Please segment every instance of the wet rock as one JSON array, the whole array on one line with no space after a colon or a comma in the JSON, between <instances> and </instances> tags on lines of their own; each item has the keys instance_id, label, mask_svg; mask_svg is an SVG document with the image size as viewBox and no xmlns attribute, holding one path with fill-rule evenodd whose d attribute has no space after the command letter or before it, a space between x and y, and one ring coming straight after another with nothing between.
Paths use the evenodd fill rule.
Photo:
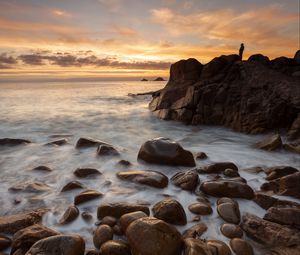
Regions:
<instances>
[{"instance_id":1,"label":"wet rock","mask_svg":"<svg viewBox=\"0 0 300 255\"><path fill-rule=\"evenodd\" d=\"M264 171L267 175L266 180L270 181L288 175L298 172L299 171L295 168L288 166L276 166L278 167L273 167L265 169Z\"/></svg>"},{"instance_id":2,"label":"wet rock","mask_svg":"<svg viewBox=\"0 0 300 255\"><path fill-rule=\"evenodd\" d=\"M198 239L188 238L186 239L184 239L184 254L187 255L213 255L211 252L210 247L203 241Z\"/></svg>"},{"instance_id":3,"label":"wet rock","mask_svg":"<svg viewBox=\"0 0 300 255\"><path fill-rule=\"evenodd\" d=\"M197 239L201 237L203 233L207 231L207 226L203 223L199 223L195 225L184 231L183 235L183 239L189 238L193 238Z\"/></svg>"},{"instance_id":4,"label":"wet rock","mask_svg":"<svg viewBox=\"0 0 300 255\"><path fill-rule=\"evenodd\" d=\"M77 235L56 235L58 236L54 236L43 239L35 243L26 254L27 255L39 255L43 254L52 255L59 255L63 254L74 255L84 255L85 247L85 243L83 239L79 236Z\"/></svg>"},{"instance_id":5,"label":"wet rock","mask_svg":"<svg viewBox=\"0 0 300 255\"><path fill-rule=\"evenodd\" d=\"M32 183L22 183L15 186L9 188L9 191L14 192L23 192L36 193L40 193L47 192L51 190L50 186L49 186L46 184L39 182L34 182Z\"/></svg>"},{"instance_id":6,"label":"wet rock","mask_svg":"<svg viewBox=\"0 0 300 255\"><path fill-rule=\"evenodd\" d=\"M105 216L101 221L101 224L105 224L110 226L112 227L117 223L117 219L114 217L109 216Z\"/></svg>"},{"instance_id":7,"label":"wet rock","mask_svg":"<svg viewBox=\"0 0 300 255\"><path fill-rule=\"evenodd\" d=\"M132 163L126 160L120 160L118 163L118 165L125 166L123 167L128 167L132 165Z\"/></svg>"},{"instance_id":8,"label":"wet rock","mask_svg":"<svg viewBox=\"0 0 300 255\"><path fill-rule=\"evenodd\" d=\"M300 139L297 140L283 145L284 149L289 151L292 152L299 154L300 154Z\"/></svg>"},{"instance_id":9,"label":"wet rock","mask_svg":"<svg viewBox=\"0 0 300 255\"><path fill-rule=\"evenodd\" d=\"M103 255L131 255L130 246L129 248L128 244L121 240L110 240L103 244L100 249L100 254Z\"/></svg>"},{"instance_id":10,"label":"wet rock","mask_svg":"<svg viewBox=\"0 0 300 255\"><path fill-rule=\"evenodd\" d=\"M46 166L40 165L42 166L38 166L32 169L32 170L37 171L47 172L51 172L52 170L52 169Z\"/></svg>"},{"instance_id":11,"label":"wet rock","mask_svg":"<svg viewBox=\"0 0 300 255\"><path fill-rule=\"evenodd\" d=\"M300 208L300 204L298 204L298 203L286 200L280 200L277 198L261 193L256 193L255 196L254 202L255 202L261 207L266 210L267 210L271 207L296 207Z\"/></svg>"},{"instance_id":12,"label":"wet rock","mask_svg":"<svg viewBox=\"0 0 300 255\"><path fill-rule=\"evenodd\" d=\"M80 182L76 181L73 181L68 183L62 188L61 192L64 192L76 189L83 189L84 187Z\"/></svg>"},{"instance_id":13,"label":"wet rock","mask_svg":"<svg viewBox=\"0 0 300 255\"><path fill-rule=\"evenodd\" d=\"M195 190L197 185L198 185L199 179L198 174L197 172L193 170L188 170L190 171L183 172L179 172L176 174L171 178L171 182L175 185L183 189L184 190L191 190L191 191Z\"/></svg>"},{"instance_id":14,"label":"wet rock","mask_svg":"<svg viewBox=\"0 0 300 255\"><path fill-rule=\"evenodd\" d=\"M117 224L113 226L113 228L114 234L119 236L123 236L123 234L124 234L122 229L118 221Z\"/></svg>"},{"instance_id":15,"label":"wet rock","mask_svg":"<svg viewBox=\"0 0 300 255\"><path fill-rule=\"evenodd\" d=\"M76 206L72 205L70 206L69 206L65 212L62 217L59 221L59 224L64 225L62 224L67 224L75 220L79 215L79 210Z\"/></svg>"},{"instance_id":16,"label":"wet rock","mask_svg":"<svg viewBox=\"0 0 300 255\"><path fill-rule=\"evenodd\" d=\"M185 225L187 222L186 215L184 210L181 204L177 201L173 199L165 199L155 204L152 209L153 215L153 216L157 218L165 221L168 223L178 225Z\"/></svg>"},{"instance_id":17,"label":"wet rock","mask_svg":"<svg viewBox=\"0 0 300 255\"><path fill-rule=\"evenodd\" d=\"M226 203L222 203L217 206L217 211L220 217L225 220L225 221L230 223L237 224L240 222L240 213L239 208L237 203L231 202L224 202Z\"/></svg>"},{"instance_id":18,"label":"wet rock","mask_svg":"<svg viewBox=\"0 0 300 255\"><path fill-rule=\"evenodd\" d=\"M14 234L13 239L12 245L11 254L15 254L13 253L18 250L22 250L22 254L24 254L30 249L32 245L38 241L51 236L55 236L60 234L60 233L56 231L39 224L34 224L34 225L24 228L18 231Z\"/></svg>"},{"instance_id":19,"label":"wet rock","mask_svg":"<svg viewBox=\"0 0 300 255\"><path fill-rule=\"evenodd\" d=\"M285 225L289 225L293 227L297 227L300 228L300 208L282 208L270 207L264 217L264 219L270 221Z\"/></svg>"},{"instance_id":20,"label":"wet rock","mask_svg":"<svg viewBox=\"0 0 300 255\"><path fill-rule=\"evenodd\" d=\"M188 208L192 213L202 215L207 215L212 214L213 211L210 205L206 203L205 203L197 202L199 203L194 203L188 206Z\"/></svg>"},{"instance_id":21,"label":"wet rock","mask_svg":"<svg viewBox=\"0 0 300 255\"><path fill-rule=\"evenodd\" d=\"M86 190L82 192L75 196L74 200L74 204L77 205L87 202L91 200L99 198L103 196L104 195L100 192L93 190Z\"/></svg>"},{"instance_id":22,"label":"wet rock","mask_svg":"<svg viewBox=\"0 0 300 255\"><path fill-rule=\"evenodd\" d=\"M111 227L107 225L101 225L99 226L98 226L94 233L93 240L94 246L98 249L106 242L113 239L113 231Z\"/></svg>"},{"instance_id":23,"label":"wet rock","mask_svg":"<svg viewBox=\"0 0 300 255\"><path fill-rule=\"evenodd\" d=\"M240 182L247 184L247 180L245 178L239 177L230 177L232 178L228 178L224 179L227 181Z\"/></svg>"},{"instance_id":24,"label":"wet rock","mask_svg":"<svg viewBox=\"0 0 300 255\"><path fill-rule=\"evenodd\" d=\"M166 138L157 138L150 140L146 141L141 147L138 154L138 159L144 160L148 163L157 164L174 165L191 166L195 166L195 161L192 153L184 149L181 145L176 142Z\"/></svg>"},{"instance_id":25,"label":"wet rock","mask_svg":"<svg viewBox=\"0 0 300 255\"><path fill-rule=\"evenodd\" d=\"M225 203L229 203L236 204L237 207L238 205L238 203L234 200L228 197L222 197L218 199L217 200L217 206L222 204Z\"/></svg>"},{"instance_id":26,"label":"wet rock","mask_svg":"<svg viewBox=\"0 0 300 255\"><path fill-rule=\"evenodd\" d=\"M288 138L291 140L295 139L300 138L300 115L299 112L297 117L293 122L288 132Z\"/></svg>"},{"instance_id":27,"label":"wet rock","mask_svg":"<svg viewBox=\"0 0 300 255\"><path fill-rule=\"evenodd\" d=\"M229 169L225 169L224 174L225 176L230 177L239 177L240 176L238 172L235 170L228 168Z\"/></svg>"},{"instance_id":28,"label":"wet rock","mask_svg":"<svg viewBox=\"0 0 300 255\"><path fill-rule=\"evenodd\" d=\"M77 142L75 147L78 149L92 147L98 147L100 145L110 145L102 141L90 138L79 138L79 140Z\"/></svg>"},{"instance_id":29,"label":"wet rock","mask_svg":"<svg viewBox=\"0 0 300 255\"><path fill-rule=\"evenodd\" d=\"M50 142L44 145L47 146L62 146L67 144L68 142L68 140L66 139L61 139L57 140Z\"/></svg>"},{"instance_id":30,"label":"wet rock","mask_svg":"<svg viewBox=\"0 0 300 255\"><path fill-rule=\"evenodd\" d=\"M27 144L31 143L31 141L23 139L7 138L1 138L0 141L0 146L15 146Z\"/></svg>"},{"instance_id":31,"label":"wet rock","mask_svg":"<svg viewBox=\"0 0 300 255\"><path fill-rule=\"evenodd\" d=\"M234 198L240 198L251 199L254 197L254 193L251 187L246 184L241 182L237 182L220 180L221 181L207 181L202 183L200 187L200 190L205 193L212 196L218 197L222 197L224 196Z\"/></svg>"},{"instance_id":32,"label":"wet rock","mask_svg":"<svg viewBox=\"0 0 300 255\"><path fill-rule=\"evenodd\" d=\"M246 241L242 239L238 238L233 238L235 239L230 240L230 245L232 249L235 253L237 255L252 255L254 254L252 246Z\"/></svg>"},{"instance_id":33,"label":"wet rock","mask_svg":"<svg viewBox=\"0 0 300 255\"><path fill-rule=\"evenodd\" d=\"M207 159L209 157L205 154L207 153L201 152L200 152L195 155L196 159L201 160Z\"/></svg>"},{"instance_id":34,"label":"wet rock","mask_svg":"<svg viewBox=\"0 0 300 255\"><path fill-rule=\"evenodd\" d=\"M241 238L243 236L243 232L241 228L238 225L226 223L224 225L223 223L220 229L223 235L230 239L235 238Z\"/></svg>"},{"instance_id":35,"label":"wet rock","mask_svg":"<svg viewBox=\"0 0 300 255\"><path fill-rule=\"evenodd\" d=\"M148 215L150 214L149 208L147 206L138 204L122 203L112 203L108 204L103 204L98 207L97 211L97 215L98 219L102 219L106 216L111 216L116 218L120 218L122 215L133 212L140 211L144 212L145 213Z\"/></svg>"},{"instance_id":36,"label":"wet rock","mask_svg":"<svg viewBox=\"0 0 300 255\"><path fill-rule=\"evenodd\" d=\"M95 250L87 250L85 253L85 255L99 255L99 252Z\"/></svg>"},{"instance_id":37,"label":"wet rock","mask_svg":"<svg viewBox=\"0 0 300 255\"><path fill-rule=\"evenodd\" d=\"M78 168L74 171L74 175L80 178L89 177L87 176L95 175L99 175L103 174L98 170L93 168Z\"/></svg>"},{"instance_id":38,"label":"wet rock","mask_svg":"<svg viewBox=\"0 0 300 255\"><path fill-rule=\"evenodd\" d=\"M25 213L21 213L13 215L5 216L0 217L0 233L14 234L16 232L27 227L40 222L42 218L42 216L48 211L45 209L39 209L29 212Z\"/></svg>"},{"instance_id":39,"label":"wet rock","mask_svg":"<svg viewBox=\"0 0 300 255\"><path fill-rule=\"evenodd\" d=\"M282 177L279 182L279 193L280 195L291 196L296 198L300 198L300 184L299 186L300 180L300 172L296 172L296 173Z\"/></svg>"},{"instance_id":40,"label":"wet rock","mask_svg":"<svg viewBox=\"0 0 300 255\"><path fill-rule=\"evenodd\" d=\"M212 254L213 255L231 255L231 251L227 244L221 241L217 240L209 240L205 242L208 246Z\"/></svg>"},{"instance_id":41,"label":"wet rock","mask_svg":"<svg viewBox=\"0 0 300 255\"><path fill-rule=\"evenodd\" d=\"M260 142L255 145L257 148L269 151L273 151L278 149L282 147L282 142L281 138L279 134L277 134L269 136Z\"/></svg>"},{"instance_id":42,"label":"wet rock","mask_svg":"<svg viewBox=\"0 0 300 255\"><path fill-rule=\"evenodd\" d=\"M276 180L268 182L262 184L260 188L263 191L271 191L275 193L277 193L279 190L279 179L276 179Z\"/></svg>"},{"instance_id":43,"label":"wet rock","mask_svg":"<svg viewBox=\"0 0 300 255\"><path fill-rule=\"evenodd\" d=\"M5 236L0 234L0 251L7 249L9 246L10 248L11 243L11 239Z\"/></svg>"},{"instance_id":44,"label":"wet rock","mask_svg":"<svg viewBox=\"0 0 300 255\"><path fill-rule=\"evenodd\" d=\"M123 232L126 232L126 230L131 223L138 219L145 217L149 216L148 215L141 211L136 211L138 212L134 212L122 215L120 219L120 224Z\"/></svg>"},{"instance_id":45,"label":"wet rock","mask_svg":"<svg viewBox=\"0 0 300 255\"><path fill-rule=\"evenodd\" d=\"M157 188L165 188L168 184L168 177L167 177L161 173L156 171L141 171L136 170L138 171L126 171L118 172L117 175L120 179L127 180L137 183Z\"/></svg>"},{"instance_id":46,"label":"wet rock","mask_svg":"<svg viewBox=\"0 0 300 255\"><path fill-rule=\"evenodd\" d=\"M248 172L254 174L256 174L264 171L262 167L252 167L250 168L242 169L243 172Z\"/></svg>"},{"instance_id":47,"label":"wet rock","mask_svg":"<svg viewBox=\"0 0 300 255\"><path fill-rule=\"evenodd\" d=\"M237 171L238 171L238 169L236 165L234 163L230 162L217 162L219 163L214 163L205 167L199 171L202 173L221 173L225 171L227 169L231 169Z\"/></svg>"},{"instance_id":48,"label":"wet rock","mask_svg":"<svg viewBox=\"0 0 300 255\"><path fill-rule=\"evenodd\" d=\"M114 148L114 147L110 145L102 144L103 145L99 145L97 149L97 155L100 156L117 156L121 154Z\"/></svg>"},{"instance_id":49,"label":"wet rock","mask_svg":"<svg viewBox=\"0 0 300 255\"><path fill-rule=\"evenodd\" d=\"M152 217L146 217L137 220L130 224L126 231L126 236L132 250L132 255L163 255L180 255L181 253L182 241L181 236L177 229L163 221Z\"/></svg>"}]
</instances>

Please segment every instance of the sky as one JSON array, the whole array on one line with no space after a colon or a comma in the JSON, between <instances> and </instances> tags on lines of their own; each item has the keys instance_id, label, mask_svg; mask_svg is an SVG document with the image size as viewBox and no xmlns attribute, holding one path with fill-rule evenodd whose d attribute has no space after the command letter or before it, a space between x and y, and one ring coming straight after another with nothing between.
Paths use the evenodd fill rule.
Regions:
<instances>
[{"instance_id":1,"label":"sky","mask_svg":"<svg viewBox=\"0 0 300 255\"><path fill-rule=\"evenodd\" d=\"M299 41L299 0L189 0L4 0L0 0L0 80L55 79L137 79L161 76L168 77L170 64L182 59L195 58L204 64L217 56L237 53L241 42L245 44L245 60L252 54L261 53L268 56L272 59L281 56L293 57L296 51L300 48Z\"/></svg>"}]
</instances>

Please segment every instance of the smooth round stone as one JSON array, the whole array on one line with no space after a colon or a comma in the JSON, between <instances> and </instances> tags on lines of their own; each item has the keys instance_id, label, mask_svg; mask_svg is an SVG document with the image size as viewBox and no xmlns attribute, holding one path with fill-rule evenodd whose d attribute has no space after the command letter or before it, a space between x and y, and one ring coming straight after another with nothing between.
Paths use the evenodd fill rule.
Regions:
<instances>
[{"instance_id":1,"label":"smooth round stone","mask_svg":"<svg viewBox=\"0 0 300 255\"><path fill-rule=\"evenodd\" d=\"M240 176L238 172L236 170L230 169L225 169L224 174L225 176L232 177L239 177Z\"/></svg>"},{"instance_id":2,"label":"smooth round stone","mask_svg":"<svg viewBox=\"0 0 300 255\"><path fill-rule=\"evenodd\" d=\"M230 203L234 204L238 206L238 203L234 200L231 198L225 197L221 197L223 198L219 198L217 201L217 205L219 205L225 203Z\"/></svg>"},{"instance_id":3,"label":"smooth round stone","mask_svg":"<svg viewBox=\"0 0 300 255\"><path fill-rule=\"evenodd\" d=\"M85 222L90 223L93 219L93 217L91 213L87 211L85 211L81 213L81 216Z\"/></svg>"},{"instance_id":4,"label":"smooth round stone","mask_svg":"<svg viewBox=\"0 0 300 255\"><path fill-rule=\"evenodd\" d=\"M217 240L209 240L206 242L213 255L231 255L231 251L227 244L221 241Z\"/></svg>"},{"instance_id":5,"label":"smooth round stone","mask_svg":"<svg viewBox=\"0 0 300 255\"><path fill-rule=\"evenodd\" d=\"M240 222L240 213L239 209L235 204L229 203L223 203L217 206L217 211L221 218L225 220L227 222L237 224Z\"/></svg>"},{"instance_id":6,"label":"smooth round stone","mask_svg":"<svg viewBox=\"0 0 300 255\"><path fill-rule=\"evenodd\" d=\"M94 246L98 249L106 242L110 240L112 240L113 236L113 231L111 227L107 225L101 225L99 226L98 226L94 233L93 240Z\"/></svg>"},{"instance_id":7,"label":"smooth round stone","mask_svg":"<svg viewBox=\"0 0 300 255\"><path fill-rule=\"evenodd\" d=\"M198 202L200 203L194 203L188 206L188 208L192 213L200 215L208 215L212 213L213 211L210 205L207 205L209 204Z\"/></svg>"},{"instance_id":8,"label":"smooth round stone","mask_svg":"<svg viewBox=\"0 0 300 255\"><path fill-rule=\"evenodd\" d=\"M232 249L235 253L237 255L253 255L253 249L251 245L246 241L242 239L238 238L235 238L230 241L230 245Z\"/></svg>"},{"instance_id":9,"label":"smooth round stone","mask_svg":"<svg viewBox=\"0 0 300 255\"><path fill-rule=\"evenodd\" d=\"M108 225L112 227L117 223L117 219L115 217L109 216L105 216L101 221L101 223L99 224L104 225Z\"/></svg>"},{"instance_id":10,"label":"smooth round stone","mask_svg":"<svg viewBox=\"0 0 300 255\"><path fill-rule=\"evenodd\" d=\"M74 200L74 204L77 205L87 202L91 200L96 199L102 196L103 196L103 194L97 191L93 190L86 190L82 192L75 196Z\"/></svg>"},{"instance_id":11,"label":"smooth round stone","mask_svg":"<svg viewBox=\"0 0 300 255\"><path fill-rule=\"evenodd\" d=\"M111 240L106 242L101 246L100 250L100 254L103 255L131 255L131 252L129 247L128 244L123 241L119 240Z\"/></svg>"},{"instance_id":12,"label":"smooth round stone","mask_svg":"<svg viewBox=\"0 0 300 255\"><path fill-rule=\"evenodd\" d=\"M206 159L208 158L207 154L203 152L198 152L195 156L197 160L201 160Z\"/></svg>"},{"instance_id":13,"label":"smooth round stone","mask_svg":"<svg viewBox=\"0 0 300 255\"><path fill-rule=\"evenodd\" d=\"M76 181L73 181L68 183L62 188L61 192L64 192L76 189L83 189L84 187L80 182Z\"/></svg>"},{"instance_id":14,"label":"smooth round stone","mask_svg":"<svg viewBox=\"0 0 300 255\"><path fill-rule=\"evenodd\" d=\"M144 217L148 217L148 215L141 211L136 211L138 212L134 212L122 215L120 219L120 224L123 231L124 232L125 232L127 228L130 224L136 220Z\"/></svg>"},{"instance_id":15,"label":"smooth round stone","mask_svg":"<svg viewBox=\"0 0 300 255\"><path fill-rule=\"evenodd\" d=\"M243 236L243 232L241 228L238 225L226 223L222 225L220 229L223 235L230 239L235 238L241 238Z\"/></svg>"},{"instance_id":16,"label":"smooth round stone","mask_svg":"<svg viewBox=\"0 0 300 255\"><path fill-rule=\"evenodd\" d=\"M77 218L79 214L79 210L76 206L72 205L68 207L68 208L65 212L62 217L59 221L59 224L65 224L69 223L73 221Z\"/></svg>"}]
</instances>

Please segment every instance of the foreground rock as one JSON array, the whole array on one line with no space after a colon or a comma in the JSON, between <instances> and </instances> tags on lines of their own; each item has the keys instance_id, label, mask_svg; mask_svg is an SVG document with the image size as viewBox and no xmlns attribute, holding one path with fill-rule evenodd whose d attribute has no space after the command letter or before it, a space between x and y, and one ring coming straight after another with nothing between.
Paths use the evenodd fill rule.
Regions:
<instances>
[{"instance_id":1,"label":"foreground rock","mask_svg":"<svg viewBox=\"0 0 300 255\"><path fill-rule=\"evenodd\" d=\"M54 236L43 239L35 243L26 254L27 255L60 255L64 254L73 255L84 255L85 247L85 243L83 239L79 236L77 235L56 235L58 236Z\"/></svg>"},{"instance_id":2,"label":"foreground rock","mask_svg":"<svg viewBox=\"0 0 300 255\"><path fill-rule=\"evenodd\" d=\"M181 236L177 229L161 220L151 217L145 217L137 220L130 224L126 232L126 236L132 250L132 255L180 255L181 253L182 241Z\"/></svg>"},{"instance_id":3,"label":"foreground rock","mask_svg":"<svg viewBox=\"0 0 300 255\"><path fill-rule=\"evenodd\" d=\"M10 248L11 243L11 239L5 236L0 234L0 251L7 249L9 246Z\"/></svg>"},{"instance_id":4,"label":"foreground rock","mask_svg":"<svg viewBox=\"0 0 300 255\"><path fill-rule=\"evenodd\" d=\"M31 141L23 139L7 138L1 138L0 141L0 146L15 146L27 144L31 143Z\"/></svg>"},{"instance_id":5,"label":"foreground rock","mask_svg":"<svg viewBox=\"0 0 300 255\"><path fill-rule=\"evenodd\" d=\"M76 189L83 189L84 187L80 182L76 181L73 181L68 183L62 188L61 192L64 192Z\"/></svg>"},{"instance_id":6,"label":"foreground rock","mask_svg":"<svg viewBox=\"0 0 300 255\"><path fill-rule=\"evenodd\" d=\"M221 173L225 171L227 169L231 169L235 171L238 171L238 167L233 163L231 162L217 162L219 163L214 163L205 167L202 169L200 169L200 172L203 173L209 173L207 174L216 173Z\"/></svg>"},{"instance_id":7,"label":"foreground rock","mask_svg":"<svg viewBox=\"0 0 300 255\"><path fill-rule=\"evenodd\" d=\"M256 144L256 146L257 148L269 151L273 151L281 148L283 144L281 138L279 134L275 134L275 135L270 136L266 138L260 142Z\"/></svg>"},{"instance_id":8,"label":"foreground rock","mask_svg":"<svg viewBox=\"0 0 300 255\"><path fill-rule=\"evenodd\" d=\"M254 254L252 246L246 241L242 239L238 238L233 238L235 239L230 240L230 245L232 249L235 253L237 255L252 255Z\"/></svg>"},{"instance_id":9,"label":"foreground rock","mask_svg":"<svg viewBox=\"0 0 300 255\"><path fill-rule=\"evenodd\" d=\"M148 215L141 211L135 211L137 212L128 213L121 216L120 221L121 227L123 232L125 233L129 225L136 220L145 217L149 216Z\"/></svg>"},{"instance_id":10,"label":"foreground rock","mask_svg":"<svg viewBox=\"0 0 300 255\"><path fill-rule=\"evenodd\" d=\"M171 178L171 182L175 185L183 189L184 190L188 190L192 191L195 190L198 184L199 180L198 174L196 171L192 170L185 172L179 172L176 174Z\"/></svg>"},{"instance_id":11,"label":"foreground rock","mask_svg":"<svg viewBox=\"0 0 300 255\"><path fill-rule=\"evenodd\" d=\"M206 242L209 248L213 255L231 255L231 251L227 244L221 241L217 240L209 240Z\"/></svg>"},{"instance_id":12,"label":"foreground rock","mask_svg":"<svg viewBox=\"0 0 300 255\"><path fill-rule=\"evenodd\" d=\"M230 239L235 238L241 238L243 236L243 232L241 228L238 225L226 223L224 225L223 223L220 229L223 235Z\"/></svg>"},{"instance_id":13,"label":"foreground rock","mask_svg":"<svg viewBox=\"0 0 300 255\"><path fill-rule=\"evenodd\" d=\"M217 197L222 197L224 196L234 198L241 198L250 199L254 198L254 193L251 187L244 183L231 181L220 180L218 181L207 181L202 183L200 187L201 191L209 195Z\"/></svg>"},{"instance_id":14,"label":"foreground rock","mask_svg":"<svg viewBox=\"0 0 300 255\"><path fill-rule=\"evenodd\" d=\"M185 248L184 249L184 254L187 255L213 255L211 251L209 246L203 241L198 239L188 238L184 240L184 244Z\"/></svg>"},{"instance_id":15,"label":"foreground rock","mask_svg":"<svg viewBox=\"0 0 300 255\"><path fill-rule=\"evenodd\" d=\"M103 196L103 194L102 193L95 190L86 190L82 192L75 196L74 200L74 204L77 205L87 202L91 200L99 198Z\"/></svg>"},{"instance_id":16,"label":"foreground rock","mask_svg":"<svg viewBox=\"0 0 300 255\"><path fill-rule=\"evenodd\" d=\"M100 254L103 255L131 255L130 246L129 248L128 244L121 240L111 240L106 242L101 246L100 250Z\"/></svg>"},{"instance_id":17,"label":"foreground rock","mask_svg":"<svg viewBox=\"0 0 300 255\"><path fill-rule=\"evenodd\" d=\"M98 170L93 168L78 168L74 171L74 175L80 178L82 178L94 175L99 175L103 174Z\"/></svg>"},{"instance_id":18,"label":"foreground rock","mask_svg":"<svg viewBox=\"0 0 300 255\"><path fill-rule=\"evenodd\" d=\"M165 199L155 204L152 209L153 215L155 217L162 220L166 221L167 223L179 225L185 225L187 222L186 215L184 210L181 204L177 201L173 199Z\"/></svg>"},{"instance_id":19,"label":"foreground rock","mask_svg":"<svg viewBox=\"0 0 300 255\"><path fill-rule=\"evenodd\" d=\"M114 148L114 147L110 145L102 144L103 145L99 145L97 149L97 155L100 156L117 156L121 154Z\"/></svg>"},{"instance_id":20,"label":"foreground rock","mask_svg":"<svg viewBox=\"0 0 300 255\"><path fill-rule=\"evenodd\" d=\"M300 228L300 208L282 208L270 207L264 217L264 219L270 221L285 225L289 225L292 227L296 227Z\"/></svg>"},{"instance_id":21,"label":"foreground rock","mask_svg":"<svg viewBox=\"0 0 300 255\"><path fill-rule=\"evenodd\" d=\"M93 147L97 147L101 145L109 145L109 144L102 141L91 138L80 138L77 142L75 147L78 149L85 148Z\"/></svg>"},{"instance_id":22,"label":"foreground rock","mask_svg":"<svg viewBox=\"0 0 300 255\"><path fill-rule=\"evenodd\" d=\"M220 217L226 221L226 222L235 224L239 224L240 220L240 212L239 208L238 203L232 200L228 199L229 200L228 202L226 201L219 203L218 203L217 207L217 211Z\"/></svg>"},{"instance_id":23,"label":"foreground rock","mask_svg":"<svg viewBox=\"0 0 300 255\"><path fill-rule=\"evenodd\" d=\"M289 175L295 173L299 172L298 171L297 169L289 166L277 166L275 167L271 167L264 170L264 171L267 175L266 180L270 181L273 180Z\"/></svg>"},{"instance_id":24,"label":"foreground rock","mask_svg":"<svg viewBox=\"0 0 300 255\"><path fill-rule=\"evenodd\" d=\"M110 226L106 225L101 225L99 226L98 226L94 233L93 240L94 246L98 249L106 242L113 239L113 230Z\"/></svg>"},{"instance_id":25,"label":"foreground rock","mask_svg":"<svg viewBox=\"0 0 300 255\"><path fill-rule=\"evenodd\" d=\"M69 206L65 212L62 217L59 221L59 224L63 224L61 225L67 224L75 220L79 215L79 210L76 206L72 205L70 206Z\"/></svg>"},{"instance_id":26,"label":"foreground rock","mask_svg":"<svg viewBox=\"0 0 300 255\"><path fill-rule=\"evenodd\" d=\"M288 196L292 196L296 198L300 198L300 184L299 186L300 180L300 171L296 172L296 173L282 177L279 182L279 194L282 195Z\"/></svg>"},{"instance_id":27,"label":"foreground rock","mask_svg":"<svg viewBox=\"0 0 300 255\"><path fill-rule=\"evenodd\" d=\"M173 165L178 166L176 165L189 166L195 166L195 161L192 153L182 148L182 146L176 142L166 138L158 138L149 140L142 145L139 151L138 155L138 159L142 159L148 163L157 164Z\"/></svg>"},{"instance_id":28,"label":"foreground rock","mask_svg":"<svg viewBox=\"0 0 300 255\"><path fill-rule=\"evenodd\" d=\"M203 223L199 223L195 225L184 231L183 235L183 239L189 238L193 238L198 239L202 236L203 233L207 231L207 226Z\"/></svg>"},{"instance_id":29,"label":"foreground rock","mask_svg":"<svg viewBox=\"0 0 300 255\"><path fill-rule=\"evenodd\" d=\"M271 207L293 207L300 208L300 204L287 200L281 200L277 198L260 193L256 193L255 196L254 202L255 202L261 207L266 210L267 210Z\"/></svg>"},{"instance_id":30,"label":"foreground rock","mask_svg":"<svg viewBox=\"0 0 300 255\"><path fill-rule=\"evenodd\" d=\"M126 171L118 172L117 175L120 179L132 181L133 182L142 184L157 188L163 188L167 187L168 183L168 177L159 172L155 171L143 171L139 170L141 171Z\"/></svg>"}]
</instances>

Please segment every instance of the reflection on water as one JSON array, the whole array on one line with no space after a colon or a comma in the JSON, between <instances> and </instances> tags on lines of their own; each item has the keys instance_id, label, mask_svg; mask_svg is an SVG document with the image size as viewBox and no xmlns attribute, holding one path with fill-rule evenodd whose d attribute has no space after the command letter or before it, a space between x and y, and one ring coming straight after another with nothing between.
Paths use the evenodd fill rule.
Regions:
<instances>
[{"instance_id":1,"label":"reflection on water","mask_svg":"<svg viewBox=\"0 0 300 255\"><path fill-rule=\"evenodd\" d=\"M276 152L270 153L254 149L252 145L263 137L261 135L251 136L233 132L223 128L202 126L198 127L188 126L179 123L162 121L152 116L147 107L150 97L144 96L136 98L128 97L127 94L150 91L162 88L165 83L157 82L99 82L97 83L63 83L19 84L0 84L0 137L13 137L31 139L34 143L30 145L13 148L2 148L0 152L0 215L43 206L51 207L51 212L44 218L44 223L63 232L72 232L79 233L85 237L88 247L92 247L92 237L91 233L94 228L93 223L88 224L80 217L72 224L62 227L57 225L57 221L79 191L60 193L61 188L68 182L76 179L72 172L79 167L91 167L99 169L104 175L79 180L87 187L98 190L105 194L103 198L80 206L81 212L88 211L92 213L96 222L96 206L103 202L123 201L148 203L152 205L162 199L168 194L179 200L186 209L188 220L192 220L193 216L187 209L188 204L196 201L196 195L181 190L170 184L168 188L160 190L119 180L115 177L116 172L122 170L122 166L116 165L120 158L102 158L96 157L95 149L89 149L82 151L78 151L73 147L79 137L94 137L112 144L121 151L121 158L128 160L133 163L132 169L144 169L161 171L169 177L184 168L176 167L154 166L137 162L136 157L141 144L149 138L160 137L168 137L180 142L184 147L194 152L204 151L210 158L197 163L199 165L217 161L231 161L237 164L240 169L256 166L288 165L300 167L300 159L298 155L286 152ZM24 193L9 193L7 188L25 181L31 182L36 181L45 183L51 187L51 191L40 194ZM208 224L208 231L202 236L206 238L228 241L220 232L219 227L222 222L215 210L212 216L202 216L202 221ZM265 211L251 201L239 200L241 213L250 212L262 217ZM249 184L255 189L259 188L263 181L264 174L251 174L241 171L241 176L247 179ZM60 147L49 147L42 144L65 136L70 144ZM30 170L39 165L46 165L54 170L49 173L41 173ZM199 179L203 180L208 177L202 174ZM178 229L184 230L193 223ZM21 200L19 204L14 203L14 199ZM215 199L210 198L211 203L215 204Z\"/></svg>"}]
</instances>

